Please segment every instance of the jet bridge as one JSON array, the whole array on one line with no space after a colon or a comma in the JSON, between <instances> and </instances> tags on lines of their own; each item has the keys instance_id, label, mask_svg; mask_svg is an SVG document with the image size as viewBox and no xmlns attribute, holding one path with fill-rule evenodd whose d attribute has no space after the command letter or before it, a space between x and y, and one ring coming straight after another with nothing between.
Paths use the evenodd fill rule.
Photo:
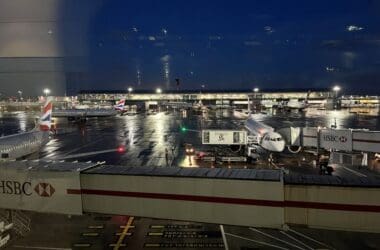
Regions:
<instances>
[{"instance_id":1,"label":"jet bridge","mask_svg":"<svg viewBox=\"0 0 380 250\"><path fill-rule=\"evenodd\" d=\"M289 146L309 147L330 150L336 150L350 152L359 152L380 153L380 131L375 131L351 129L320 128L316 127L311 127L295 128L292 127L288 128L284 128L277 131L285 138Z\"/></svg>"},{"instance_id":2,"label":"jet bridge","mask_svg":"<svg viewBox=\"0 0 380 250\"><path fill-rule=\"evenodd\" d=\"M306 176L284 177L282 172L277 170L185 168L138 167L112 166L94 163L45 162L33 161L0 162L0 208L79 215L85 213L118 214L155 218L257 227L280 228L286 224L299 224L311 227L355 231L380 232L380 182L374 179L346 180L338 177Z\"/></svg>"}]
</instances>

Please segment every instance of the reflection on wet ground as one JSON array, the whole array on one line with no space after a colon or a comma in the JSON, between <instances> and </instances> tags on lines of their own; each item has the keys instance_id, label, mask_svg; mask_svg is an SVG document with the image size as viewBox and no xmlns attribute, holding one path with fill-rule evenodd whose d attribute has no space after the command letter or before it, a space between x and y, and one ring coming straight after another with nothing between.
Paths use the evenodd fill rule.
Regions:
<instances>
[{"instance_id":1,"label":"reflection on wet ground","mask_svg":"<svg viewBox=\"0 0 380 250\"><path fill-rule=\"evenodd\" d=\"M119 116L108 118L90 118L86 124L78 125L70 123L63 118L55 119L58 129L58 134L43 148L39 154L30 157L51 160L66 159L84 161L104 161L108 164L114 164L130 166L165 166L169 165L186 166L197 166L194 159L187 157L184 153L184 143L190 143L198 150L211 149L201 146L201 134L196 132L205 129L242 129L244 120L235 118L229 110L216 110L203 115L197 115L190 112L186 114L182 112L163 112L153 115L140 114L132 116ZM368 116L353 114L347 110L331 111L312 109L305 112L270 112L258 115L257 119L275 128L305 126L330 126L336 123L338 128L364 128L372 130L380 130L380 118L376 116ZM9 114L2 114L0 118L0 134L6 135L32 129L34 125L35 114L21 112ZM116 150L121 145L125 145L126 151L121 153ZM195 131L180 132L180 127L186 127ZM78 159L70 157L77 155Z\"/></svg>"}]
</instances>

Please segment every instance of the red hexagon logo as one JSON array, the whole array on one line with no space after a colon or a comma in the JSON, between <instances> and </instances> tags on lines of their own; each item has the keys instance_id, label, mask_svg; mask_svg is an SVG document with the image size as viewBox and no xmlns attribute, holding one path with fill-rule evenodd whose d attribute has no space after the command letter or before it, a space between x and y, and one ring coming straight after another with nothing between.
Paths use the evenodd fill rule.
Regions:
<instances>
[{"instance_id":1,"label":"red hexagon logo","mask_svg":"<svg viewBox=\"0 0 380 250\"><path fill-rule=\"evenodd\" d=\"M55 192L55 188L54 190L53 186L48 183L40 183L35 186L34 190L39 196L44 197L51 197Z\"/></svg>"},{"instance_id":2,"label":"red hexagon logo","mask_svg":"<svg viewBox=\"0 0 380 250\"><path fill-rule=\"evenodd\" d=\"M340 136L339 138L340 142L344 143L347 142L347 138L344 136Z\"/></svg>"}]
</instances>

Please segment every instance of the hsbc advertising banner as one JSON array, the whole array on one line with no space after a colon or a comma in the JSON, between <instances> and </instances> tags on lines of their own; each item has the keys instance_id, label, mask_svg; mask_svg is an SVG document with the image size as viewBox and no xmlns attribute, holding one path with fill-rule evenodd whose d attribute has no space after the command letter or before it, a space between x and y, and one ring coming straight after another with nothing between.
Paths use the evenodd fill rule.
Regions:
<instances>
[{"instance_id":1,"label":"hsbc advertising banner","mask_svg":"<svg viewBox=\"0 0 380 250\"><path fill-rule=\"evenodd\" d=\"M0 173L0 207L6 209L32 210L38 212L46 212L78 215L82 215L82 202L81 195L68 194L67 189L75 189L80 190L80 179L79 172L39 171L6 167L2 167Z\"/></svg>"},{"instance_id":2,"label":"hsbc advertising banner","mask_svg":"<svg viewBox=\"0 0 380 250\"><path fill-rule=\"evenodd\" d=\"M320 132L320 146L327 149L332 149L348 151L352 151L352 131L350 130L346 130L322 129Z\"/></svg>"},{"instance_id":3,"label":"hsbc advertising banner","mask_svg":"<svg viewBox=\"0 0 380 250\"><path fill-rule=\"evenodd\" d=\"M247 135L246 131L234 130L202 130L202 144L219 145L242 145L246 144L246 139Z\"/></svg>"}]
</instances>

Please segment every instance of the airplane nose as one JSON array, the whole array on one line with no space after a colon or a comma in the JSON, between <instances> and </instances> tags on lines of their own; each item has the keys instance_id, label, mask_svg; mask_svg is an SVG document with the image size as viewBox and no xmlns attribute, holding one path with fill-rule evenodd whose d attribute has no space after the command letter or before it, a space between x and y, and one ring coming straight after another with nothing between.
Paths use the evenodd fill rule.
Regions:
<instances>
[{"instance_id":1,"label":"airplane nose","mask_svg":"<svg viewBox=\"0 0 380 250\"><path fill-rule=\"evenodd\" d=\"M280 152L284 151L285 147L285 141L280 141L282 142L278 145L279 147L278 148L279 152Z\"/></svg>"}]
</instances>

